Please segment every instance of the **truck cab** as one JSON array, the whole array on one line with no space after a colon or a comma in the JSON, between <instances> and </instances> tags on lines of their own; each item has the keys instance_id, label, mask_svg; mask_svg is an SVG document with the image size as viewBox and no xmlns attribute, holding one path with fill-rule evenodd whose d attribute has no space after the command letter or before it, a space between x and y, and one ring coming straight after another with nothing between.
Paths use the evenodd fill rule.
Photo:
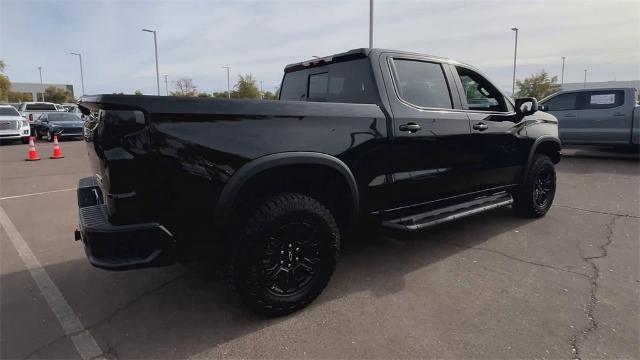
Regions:
<instances>
[{"instance_id":1,"label":"truck cab","mask_svg":"<svg viewBox=\"0 0 640 360\"><path fill-rule=\"evenodd\" d=\"M560 139L564 144L587 145L603 145L625 147L640 144L640 107L637 103L638 95L637 88L600 88L558 92L540 101L541 108L557 117Z\"/></svg>"}]
</instances>

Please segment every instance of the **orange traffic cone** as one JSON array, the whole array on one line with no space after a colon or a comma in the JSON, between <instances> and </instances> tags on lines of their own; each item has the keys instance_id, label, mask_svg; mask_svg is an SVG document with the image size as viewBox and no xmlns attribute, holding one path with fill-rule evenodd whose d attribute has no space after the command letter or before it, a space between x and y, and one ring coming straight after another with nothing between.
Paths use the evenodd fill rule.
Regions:
<instances>
[{"instance_id":1,"label":"orange traffic cone","mask_svg":"<svg viewBox=\"0 0 640 360\"><path fill-rule=\"evenodd\" d=\"M28 157L24 160L29 161L35 161L40 160L40 159L37 154L34 142L34 138L32 137L29 138L29 142Z\"/></svg>"},{"instance_id":2,"label":"orange traffic cone","mask_svg":"<svg viewBox=\"0 0 640 360\"><path fill-rule=\"evenodd\" d=\"M63 158L60 147L58 141L57 135L54 135L54 144L53 153L51 157L49 158L54 159L58 159Z\"/></svg>"}]
</instances>

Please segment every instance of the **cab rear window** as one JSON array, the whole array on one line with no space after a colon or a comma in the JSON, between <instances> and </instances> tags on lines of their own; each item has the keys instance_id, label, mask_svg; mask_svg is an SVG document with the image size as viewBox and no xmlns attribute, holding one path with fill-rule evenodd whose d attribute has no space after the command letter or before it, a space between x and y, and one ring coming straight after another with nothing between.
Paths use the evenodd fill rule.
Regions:
<instances>
[{"instance_id":1,"label":"cab rear window","mask_svg":"<svg viewBox=\"0 0 640 360\"><path fill-rule=\"evenodd\" d=\"M37 104L27 104L25 109L28 111L33 110L50 110L55 111L57 110L54 104L39 103Z\"/></svg>"},{"instance_id":2,"label":"cab rear window","mask_svg":"<svg viewBox=\"0 0 640 360\"><path fill-rule=\"evenodd\" d=\"M280 100L349 103L367 103L372 104L379 103L368 59L359 59L344 62L332 63L327 65L298 70L285 74L280 93Z\"/></svg>"}]
</instances>

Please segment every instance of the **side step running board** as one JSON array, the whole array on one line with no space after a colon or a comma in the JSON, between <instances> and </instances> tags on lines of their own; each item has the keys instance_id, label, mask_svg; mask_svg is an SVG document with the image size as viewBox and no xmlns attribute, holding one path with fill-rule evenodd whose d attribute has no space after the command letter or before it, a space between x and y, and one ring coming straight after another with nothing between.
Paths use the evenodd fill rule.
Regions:
<instances>
[{"instance_id":1,"label":"side step running board","mask_svg":"<svg viewBox=\"0 0 640 360\"><path fill-rule=\"evenodd\" d=\"M507 193L499 193L493 195L475 199L467 202L419 214L383 222L384 226L391 228L412 231L418 230L452 221L462 218L513 204L513 199L511 195Z\"/></svg>"}]
</instances>

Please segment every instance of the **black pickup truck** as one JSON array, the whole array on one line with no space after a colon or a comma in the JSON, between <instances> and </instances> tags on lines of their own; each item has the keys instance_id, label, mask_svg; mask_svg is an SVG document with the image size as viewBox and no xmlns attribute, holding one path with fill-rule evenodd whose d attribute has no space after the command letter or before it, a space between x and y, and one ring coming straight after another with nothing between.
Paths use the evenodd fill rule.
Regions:
<instances>
[{"instance_id":1,"label":"black pickup truck","mask_svg":"<svg viewBox=\"0 0 640 360\"><path fill-rule=\"evenodd\" d=\"M445 58L383 49L359 49L286 66L278 101L231 100L176 97L110 95L85 96L80 100L80 109L87 117L84 134L95 177L81 179L78 190L79 226L75 239L82 240L91 264L111 271L156 266L205 255L228 268L230 282L249 306L262 314L281 315L302 308L320 294L332 275L338 257L341 235L372 219L386 227L413 231L510 204L518 215L533 217L543 216L551 206L555 192L555 164L561 160L556 118L538 110L536 98L511 100L474 67Z\"/></svg>"}]
</instances>

